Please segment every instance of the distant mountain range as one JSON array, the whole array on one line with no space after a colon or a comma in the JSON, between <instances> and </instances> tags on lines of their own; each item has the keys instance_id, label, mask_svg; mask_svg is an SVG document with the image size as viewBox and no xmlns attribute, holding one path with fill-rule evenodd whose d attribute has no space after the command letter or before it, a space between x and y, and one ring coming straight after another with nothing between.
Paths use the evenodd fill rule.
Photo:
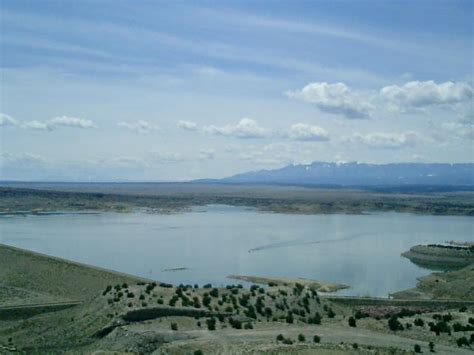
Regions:
<instances>
[{"instance_id":1,"label":"distant mountain range","mask_svg":"<svg viewBox=\"0 0 474 355\"><path fill-rule=\"evenodd\" d=\"M462 164L446 164L442 163L428 164L414 163L370 164L353 162L347 163L314 162L308 165L290 165L280 169L249 172L214 181L221 183L264 184L298 185L303 186L320 186L324 185L331 186L410 186L414 185L437 186L474 186L474 164L470 163Z\"/></svg>"}]
</instances>

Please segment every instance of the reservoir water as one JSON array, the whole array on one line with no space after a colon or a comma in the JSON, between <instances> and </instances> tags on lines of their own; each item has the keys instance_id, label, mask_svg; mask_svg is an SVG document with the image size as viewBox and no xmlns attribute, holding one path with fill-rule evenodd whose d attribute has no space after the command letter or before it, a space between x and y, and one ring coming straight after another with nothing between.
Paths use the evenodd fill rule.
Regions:
<instances>
[{"instance_id":1,"label":"reservoir water","mask_svg":"<svg viewBox=\"0 0 474 355\"><path fill-rule=\"evenodd\" d=\"M442 243L448 240L473 241L474 218L470 217L428 216L394 213L384 213L361 215L299 215L266 213L247 208L213 205L193 208L190 212L176 214L118 213L103 213L93 214L69 213L52 215L0 216L0 243L14 246L76 261L171 283L224 285L239 282L225 278L231 274L315 279L346 284L351 288L337 292L341 295L366 295L384 297L390 293L415 286L417 278L433 272L414 264L399 255L415 244Z\"/></svg>"}]
</instances>

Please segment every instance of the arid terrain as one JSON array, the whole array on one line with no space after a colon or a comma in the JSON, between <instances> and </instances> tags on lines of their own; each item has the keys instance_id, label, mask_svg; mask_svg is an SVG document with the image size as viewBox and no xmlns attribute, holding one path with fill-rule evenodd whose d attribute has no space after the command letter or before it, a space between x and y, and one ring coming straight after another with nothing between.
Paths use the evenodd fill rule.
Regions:
<instances>
[{"instance_id":1,"label":"arid terrain","mask_svg":"<svg viewBox=\"0 0 474 355\"><path fill-rule=\"evenodd\" d=\"M0 353L98 353L112 351L119 353L166 354L262 354L307 354L317 352L327 354L358 353L375 354L412 353L417 344L427 353L431 342L438 354L470 354L474 324L474 298L471 293L456 293L464 289L448 287L442 295L433 291L433 296L451 300L386 300L331 297L320 292L323 284L282 280L254 280L268 284L264 287L256 284L248 288L238 285L216 288L211 285L172 285L134 277L42 255L2 245L0 251ZM445 273L442 281L447 283L457 279L456 273ZM473 271L471 267L463 271L471 277L462 281L472 283Z\"/></svg>"}]
</instances>

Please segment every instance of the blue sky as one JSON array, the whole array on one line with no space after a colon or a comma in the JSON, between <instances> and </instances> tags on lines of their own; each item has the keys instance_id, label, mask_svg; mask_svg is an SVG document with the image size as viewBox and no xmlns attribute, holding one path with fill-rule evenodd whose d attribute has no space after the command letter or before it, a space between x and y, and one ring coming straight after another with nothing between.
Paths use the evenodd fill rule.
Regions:
<instances>
[{"instance_id":1,"label":"blue sky","mask_svg":"<svg viewBox=\"0 0 474 355\"><path fill-rule=\"evenodd\" d=\"M0 178L30 180L183 180L206 177L221 177L240 172L315 161L407 162L471 162L473 158L473 72L472 1L48 1L10 1L0 0L1 19Z\"/></svg>"}]
</instances>

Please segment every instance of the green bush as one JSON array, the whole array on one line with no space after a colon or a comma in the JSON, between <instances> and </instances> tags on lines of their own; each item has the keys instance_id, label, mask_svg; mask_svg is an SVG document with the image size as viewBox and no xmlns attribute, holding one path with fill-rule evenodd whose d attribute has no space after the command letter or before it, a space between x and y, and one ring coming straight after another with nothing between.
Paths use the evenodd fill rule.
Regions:
<instances>
[{"instance_id":1,"label":"green bush","mask_svg":"<svg viewBox=\"0 0 474 355\"><path fill-rule=\"evenodd\" d=\"M348 321L348 325L351 327L356 327L356 320L355 318L351 316L352 317L349 317Z\"/></svg>"},{"instance_id":2,"label":"green bush","mask_svg":"<svg viewBox=\"0 0 474 355\"><path fill-rule=\"evenodd\" d=\"M458 338L456 342L458 346L458 347L462 347L464 345L469 346L469 342L467 338L464 336L465 337Z\"/></svg>"},{"instance_id":3,"label":"green bush","mask_svg":"<svg viewBox=\"0 0 474 355\"><path fill-rule=\"evenodd\" d=\"M424 326L424 321L422 319L418 318L414 320L414 324L417 326L422 327Z\"/></svg>"},{"instance_id":4,"label":"green bush","mask_svg":"<svg viewBox=\"0 0 474 355\"><path fill-rule=\"evenodd\" d=\"M278 334L280 335L277 335L276 340L279 341L283 341L284 340L284 336L282 334Z\"/></svg>"},{"instance_id":5,"label":"green bush","mask_svg":"<svg viewBox=\"0 0 474 355\"><path fill-rule=\"evenodd\" d=\"M203 355L203 354L202 350L195 350L194 353L194 355Z\"/></svg>"},{"instance_id":6,"label":"green bush","mask_svg":"<svg viewBox=\"0 0 474 355\"><path fill-rule=\"evenodd\" d=\"M216 320L213 318L211 318L206 321L208 328L208 330L213 331L216 329Z\"/></svg>"},{"instance_id":7,"label":"green bush","mask_svg":"<svg viewBox=\"0 0 474 355\"><path fill-rule=\"evenodd\" d=\"M421 349L420 345L416 344L414 346L414 352L417 353L421 353Z\"/></svg>"},{"instance_id":8,"label":"green bush","mask_svg":"<svg viewBox=\"0 0 474 355\"><path fill-rule=\"evenodd\" d=\"M390 329L390 330L395 331L402 330L404 329L403 326L398 320L397 316L391 316L388 321L388 325Z\"/></svg>"},{"instance_id":9,"label":"green bush","mask_svg":"<svg viewBox=\"0 0 474 355\"><path fill-rule=\"evenodd\" d=\"M305 340L306 340L304 335L303 334L299 334L298 337L298 341L301 342L305 342Z\"/></svg>"},{"instance_id":10,"label":"green bush","mask_svg":"<svg viewBox=\"0 0 474 355\"><path fill-rule=\"evenodd\" d=\"M320 343L321 339L321 337L317 335L314 335L313 338L313 342L316 343Z\"/></svg>"},{"instance_id":11,"label":"green bush","mask_svg":"<svg viewBox=\"0 0 474 355\"><path fill-rule=\"evenodd\" d=\"M177 323L171 323L171 330L176 331L178 330L178 326Z\"/></svg>"}]
</instances>

